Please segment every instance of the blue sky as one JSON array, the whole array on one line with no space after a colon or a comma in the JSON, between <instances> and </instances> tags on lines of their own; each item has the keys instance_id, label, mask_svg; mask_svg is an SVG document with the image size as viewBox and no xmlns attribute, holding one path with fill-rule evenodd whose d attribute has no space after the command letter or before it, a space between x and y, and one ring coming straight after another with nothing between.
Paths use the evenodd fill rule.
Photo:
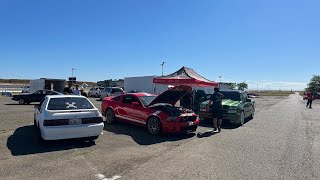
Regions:
<instances>
[{"instance_id":1,"label":"blue sky","mask_svg":"<svg viewBox=\"0 0 320 180\"><path fill-rule=\"evenodd\" d=\"M0 0L0 78L21 78L34 79L42 77L61 78L66 78L70 76L72 67L76 68L75 73L79 80L96 81L100 80L121 78L130 76L161 75L161 62L165 61L165 74L171 73L183 66L191 67L210 80L219 80L220 74L223 81L248 82L249 88L254 89L259 84L260 89L303 89L313 74L320 74L320 1L276 0L261 1L255 0L229 0L225 1L211 0L194 1L184 0L105 0L98 1L64 0L33 1L16 0Z\"/></svg>"}]
</instances>

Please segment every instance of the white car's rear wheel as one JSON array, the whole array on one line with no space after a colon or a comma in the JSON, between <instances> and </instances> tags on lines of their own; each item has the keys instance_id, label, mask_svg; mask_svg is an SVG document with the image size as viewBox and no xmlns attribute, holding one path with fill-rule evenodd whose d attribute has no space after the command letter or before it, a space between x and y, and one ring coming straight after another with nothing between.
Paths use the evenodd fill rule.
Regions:
<instances>
[{"instance_id":1,"label":"white car's rear wheel","mask_svg":"<svg viewBox=\"0 0 320 180\"><path fill-rule=\"evenodd\" d=\"M37 126L36 130L37 128L38 138L38 142L41 144L45 142L45 141L42 136L41 133L40 127L39 123L34 122L38 125L35 126Z\"/></svg>"}]
</instances>

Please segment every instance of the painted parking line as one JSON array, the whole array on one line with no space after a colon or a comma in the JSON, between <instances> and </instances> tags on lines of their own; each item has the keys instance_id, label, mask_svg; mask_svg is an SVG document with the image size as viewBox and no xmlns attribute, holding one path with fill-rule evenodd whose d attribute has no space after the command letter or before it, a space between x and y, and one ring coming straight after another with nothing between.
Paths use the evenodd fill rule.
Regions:
<instances>
[{"instance_id":1,"label":"painted parking line","mask_svg":"<svg viewBox=\"0 0 320 180\"><path fill-rule=\"evenodd\" d=\"M102 174L96 174L96 177L100 180L116 180L121 178L122 177L117 175L115 176L111 177L113 178L107 178Z\"/></svg>"}]
</instances>

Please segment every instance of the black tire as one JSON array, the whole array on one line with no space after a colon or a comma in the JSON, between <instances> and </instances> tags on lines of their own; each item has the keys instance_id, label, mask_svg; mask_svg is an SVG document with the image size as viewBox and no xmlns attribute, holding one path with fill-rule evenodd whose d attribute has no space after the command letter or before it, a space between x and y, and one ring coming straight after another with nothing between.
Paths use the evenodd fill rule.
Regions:
<instances>
[{"instance_id":1,"label":"black tire","mask_svg":"<svg viewBox=\"0 0 320 180\"><path fill-rule=\"evenodd\" d=\"M254 119L255 111L254 105L253 108L254 109L252 114L251 114L249 118L250 120Z\"/></svg>"},{"instance_id":2,"label":"black tire","mask_svg":"<svg viewBox=\"0 0 320 180\"><path fill-rule=\"evenodd\" d=\"M88 97L91 97L90 91L88 94Z\"/></svg>"},{"instance_id":3,"label":"black tire","mask_svg":"<svg viewBox=\"0 0 320 180\"><path fill-rule=\"evenodd\" d=\"M18 100L18 102L21 106L22 105L26 103L24 99L22 98Z\"/></svg>"},{"instance_id":4,"label":"black tire","mask_svg":"<svg viewBox=\"0 0 320 180\"><path fill-rule=\"evenodd\" d=\"M40 128L39 123L36 128L37 130L38 136L38 140L39 144L44 144L46 141L42 138L41 133L41 132Z\"/></svg>"},{"instance_id":5,"label":"black tire","mask_svg":"<svg viewBox=\"0 0 320 180\"><path fill-rule=\"evenodd\" d=\"M153 135L158 135L162 132L161 131L162 126L160 120L156 117L152 117L148 119L147 124L147 128L149 133Z\"/></svg>"},{"instance_id":6,"label":"black tire","mask_svg":"<svg viewBox=\"0 0 320 180\"><path fill-rule=\"evenodd\" d=\"M105 117L107 125L108 124L113 124L116 120L115 114L114 113L112 109L107 109L105 113Z\"/></svg>"},{"instance_id":7,"label":"black tire","mask_svg":"<svg viewBox=\"0 0 320 180\"><path fill-rule=\"evenodd\" d=\"M34 127L37 128L38 128L36 120L34 118Z\"/></svg>"},{"instance_id":8,"label":"black tire","mask_svg":"<svg viewBox=\"0 0 320 180\"><path fill-rule=\"evenodd\" d=\"M245 118L244 111L242 111L240 116L239 119L239 124L237 125L242 126L245 122Z\"/></svg>"}]
</instances>

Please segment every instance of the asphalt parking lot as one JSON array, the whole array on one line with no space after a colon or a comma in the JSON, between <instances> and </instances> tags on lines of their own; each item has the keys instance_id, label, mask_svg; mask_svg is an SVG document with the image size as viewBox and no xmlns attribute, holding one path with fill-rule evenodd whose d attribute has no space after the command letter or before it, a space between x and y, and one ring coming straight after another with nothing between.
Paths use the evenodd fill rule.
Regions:
<instances>
[{"instance_id":1,"label":"asphalt parking lot","mask_svg":"<svg viewBox=\"0 0 320 180\"><path fill-rule=\"evenodd\" d=\"M33 126L33 105L19 105L8 97L0 97L0 179L118 179L234 179L320 179L320 113L320 101L315 101L312 109L307 109L300 95L291 95L287 97L265 97L256 99L256 117L239 128L228 124L224 125L221 133L213 135L205 134L201 137L194 133L183 135L172 135L154 136L150 135L142 128L128 124L119 123L105 126L104 133L93 143L71 140L57 141L39 144L37 134ZM205 132L212 129L210 123L202 123L197 132ZM95 99L90 100L100 109L100 102Z\"/></svg>"}]
</instances>

